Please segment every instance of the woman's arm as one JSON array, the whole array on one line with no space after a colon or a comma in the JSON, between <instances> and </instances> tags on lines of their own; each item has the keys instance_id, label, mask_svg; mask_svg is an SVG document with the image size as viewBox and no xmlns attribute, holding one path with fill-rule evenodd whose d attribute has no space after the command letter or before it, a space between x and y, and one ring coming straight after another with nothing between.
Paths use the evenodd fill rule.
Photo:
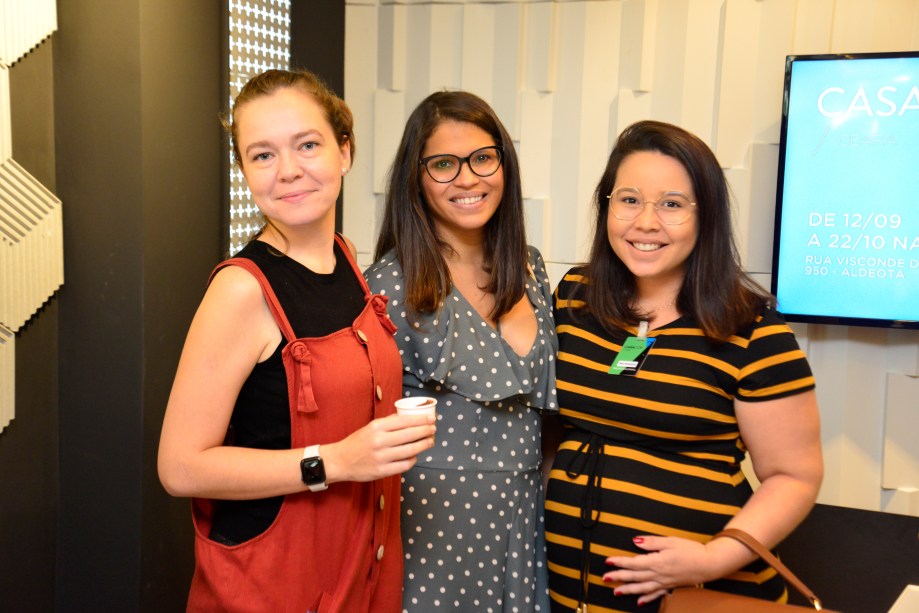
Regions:
<instances>
[{"instance_id":1,"label":"woman's arm","mask_svg":"<svg viewBox=\"0 0 919 613\"><path fill-rule=\"evenodd\" d=\"M230 266L218 273L210 285L190 327L166 410L158 454L159 476L166 490L172 495L228 499L255 499L307 490L301 480L299 465L304 450L264 450L225 446L224 441L235 401L243 383L256 364L272 355L282 338L264 299L257 281L243 269ZM413 465L415 455L433 444L433 423L426 423L423 417L392 416L372 422L340 442L323 445L321 449L328 482L347 480L366 481L401 472Z\"/></svg>"},{"instance_id":2,"label":"woman's arm","mask_svg":"<svg viewBox=\"0 0 919 613\"><path fill-rule=\"evenodd\" d=\"M779 399L755 403L734 401L740 433L748 448L754 470L761 483L749 500L725 526L745 530L769 547L773 547L788 535L806 516L814 504L823 477L823 468L818 411L815 392L810 391ZM621 594L646 594L641 603L660 597L668 588L707 582L726 576L752 561L754 556L745 546L730 539L714 539L705 545L680 538L637 535L636 545L650 553L634 557L610 557L607 562L618 569L604 575L604 580L625 583L615 589Z\"/></svg>"},{"instance_id":3,"label":"woman's arm","mask_svg":"<svg viewBox=\"0 0 919 613\"><path fill-rule=\"evenodd\" d=\"M823 460L820 436L820 422L815 390L775 400L757 403L735 401L735 409L741 436L747 447L755 474L761 483L747 503L727 525L745 530L770 548L778 544L807 516L814 504L823 478Z\"/></svg>"}]
</instances>

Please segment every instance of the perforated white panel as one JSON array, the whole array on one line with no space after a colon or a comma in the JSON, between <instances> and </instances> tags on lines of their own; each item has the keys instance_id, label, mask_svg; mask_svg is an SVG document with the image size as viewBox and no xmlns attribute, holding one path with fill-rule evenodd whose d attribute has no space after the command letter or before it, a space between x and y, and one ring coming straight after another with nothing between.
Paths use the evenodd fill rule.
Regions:
<instances>
[{"instance_id":1,"label":"perforated white panel","mask_svg":"<svg viewBox=\"0 0 919 613\"><path fill-rule=\"evenodd\" d=\"M229 48L230 104L247 80L256 74L270 68L288 68L290 52L290 0L229 0ZM243 246L250 235L262 225L258 210L253 203L240 170L233 164L232 153L228 151L227 155L231 157L230 186L230 204L229 251L231 255Z\"/></svg>"}]
</instances>

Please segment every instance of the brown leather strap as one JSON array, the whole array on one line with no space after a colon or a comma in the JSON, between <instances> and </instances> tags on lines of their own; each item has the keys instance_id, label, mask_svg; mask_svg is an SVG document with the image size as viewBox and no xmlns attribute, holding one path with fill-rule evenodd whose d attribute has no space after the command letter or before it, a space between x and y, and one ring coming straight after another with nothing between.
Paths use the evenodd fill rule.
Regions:
<instances>
[{"instance_id":1,"label":"brown leather strap","mask_svg":"<svg viewBox=\"0 0 919 613\"><path fill-rule=\"evenodd\" d=\"M712 538L728 537L741 542L770 565L787 581L809 600L816 610L822 610L822 605L820 599L802 582L777 558L762 544L752 536L746 532L736 528L726 528Z\"/></svg>"}]
</instances>

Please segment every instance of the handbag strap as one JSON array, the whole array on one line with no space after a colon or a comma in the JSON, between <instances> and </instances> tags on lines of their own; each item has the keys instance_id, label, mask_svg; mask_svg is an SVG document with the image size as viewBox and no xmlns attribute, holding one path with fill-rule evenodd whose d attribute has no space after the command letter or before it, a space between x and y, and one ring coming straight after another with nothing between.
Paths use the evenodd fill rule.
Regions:
<instances>
[{"instance_id":1,"label":"handbag strap","mask_svg":"<svg viewBox=\"0 0 919 613\"><path fill-rule=\"evenodd\" d=\"M745 531L735 528L726 528L712 538L728 537L741 542L776 570L782 577L796 588L812 605L817 611L822 610L822 604L819 598L801 581L775 556L761 543Z\"/></svg>"}]
</instances>

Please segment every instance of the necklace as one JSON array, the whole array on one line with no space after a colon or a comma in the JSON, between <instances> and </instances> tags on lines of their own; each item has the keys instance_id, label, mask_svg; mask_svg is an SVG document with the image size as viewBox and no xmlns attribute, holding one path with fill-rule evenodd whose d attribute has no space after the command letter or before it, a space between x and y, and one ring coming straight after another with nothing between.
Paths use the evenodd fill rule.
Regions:
<instances>
[{"instance_id":1,"label":"necklace","mask_svg":"<svg viewBox=\"0 0 919 613\"><path fill-rule=\"evenodd\" d=\"M646 308L639 303L635 303L639 311L647 315L651 315L656 312L673 306L677 302L678 296L667 303L662 305L659 305L650 309Z\"/></svg>"}]
</instances>

